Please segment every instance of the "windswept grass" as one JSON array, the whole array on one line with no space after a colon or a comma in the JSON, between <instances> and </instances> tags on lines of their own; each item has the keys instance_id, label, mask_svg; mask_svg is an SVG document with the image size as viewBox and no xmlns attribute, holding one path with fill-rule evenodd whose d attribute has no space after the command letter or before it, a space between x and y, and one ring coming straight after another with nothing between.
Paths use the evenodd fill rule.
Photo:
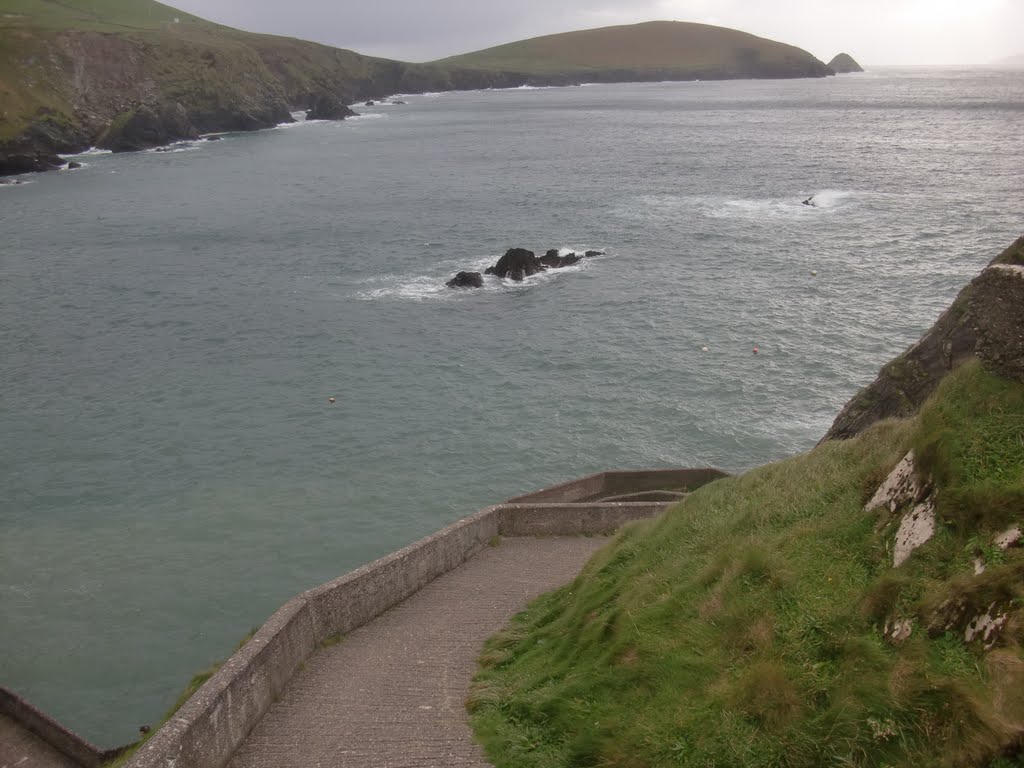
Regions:
<instances>
[{"instance_id":1,"label":"windswept grass","mask_svg":"<svg viewBox=\"0 0 1024 768\"><path fill-rule=\"evenodd\" d=\"M688 22L654 21L639 24L607 27L544 36L510 43L437 61L436 65L541 75L557 73L583 76L605 72L662 72L668 75L675 73L679 78L746 76L799 76L823 76L829 72L824 64L802 49L732 29Z\"/></svg>"},{"instance_id":2,"label":"windswept grass","mask_svg":"<svg viewBox=\"0 0 1024 768\"><path fill-rule=\"evenodd\" d=\"M211 678L216 674L224 663L224 661L217 661L192 677L158 724L154 724L138 741L112 760L104 764L103 768L123 768L134 755L164 724L168 722L189 699ZM235 649L237 653L255 634L258 628L253 628L238 644Z\"/></svg>"},{"instance_id":3,"label":"windswept grass","mask_svg":"<svg viewBox=\"0 0 1024 768\"><path fill-rule=\"evenodd\" d=\"M824 443L811 453L705 486L658 519L631 526L599 553L572 585L540 599L487 645L468 705L477 734L498 767L665 766L983 765L1018 748L1024 722L1024 556L1012 549L980 576L973 576L973 555L964 548L1024 514L1019 498L1024 446L1011 437L1024 417L1024 386L991 377L970 364L946 381L919 421L883 422L853 441ZM940 525L936 536L896 571L888 551L895 521L862 510L865 499L911 446L917 446L938 483ZM992 603L1012 616L995 651L964 643L963 627L973 609L985 610ZM890 645L881 632L893 617L913 620L913 635L900 645Z\"/></svg>"}]
</instances>

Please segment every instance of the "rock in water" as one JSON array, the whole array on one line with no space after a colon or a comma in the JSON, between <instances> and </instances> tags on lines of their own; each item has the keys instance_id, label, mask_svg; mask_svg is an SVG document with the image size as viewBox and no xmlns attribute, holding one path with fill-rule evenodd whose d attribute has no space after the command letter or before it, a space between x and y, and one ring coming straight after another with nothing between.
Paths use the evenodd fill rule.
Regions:
<instances>
[{"instance_id":1,"label":"rock in water","mask_svg":"<svg viewBox=\"0 0 1024 768\"><path fill-rule=\"evenodd\" d=\"M73 161L69 161L66 167L70 170L78 169L82 167L80 163Z\"/></svg>"},{"instance_id":2,"label":"rock in water","mask_svg":"<svg viewBox=\"0 0 1024 768\"><path fill-rule=\"evenodd\" d=\"M832 59L828 66L836 73L839 74L863 72L863 69L853 57L846 53L840 53Z\"/></svg>"},{"instance_id":3,"label":"rock in water","mask_svg":"<svg viewBox=\"0 0 1024 768\"><path fill-rule=\"evenodd\" d=\"M483 281L481 273L475 272L460 271L445 285L450 288L478 288L483 287Z\"/></svg>"},{"instance_id":4,"label":"rock in water","mask_svg":"<svg viewBox=\"0 0 1024 768\"><path fill-rule=\"evenodd\" d=\"M550 249L538 260L542 265L549 268L559 268L572 265L579 261L581 257L574 253L569 253L562 257L557 249Z\"/></svg>"},{"instance_id":5,"label":"rock in water","mask_svg":"<svg viewBox=\"0 0 1024 768\"><path fill-rule=\"evenodd\" d=\"M594 250L587 250L584 254L585 257L592 257L597 256L604 255L604 251Z\"/></svg>"},{"instance_id":6,"label":"rock in water","mask_svg":"<svg viewBox=\"0 0 1024 768\"><path fill-rule=\"evenodd\" d=\"M484 274L493 274L499 277L511 279L516 282L521 281L526 277L545 271L545 267L532 251L520 248L512 248L507 251L496 264L486 270Z\"/></svg>"},{"instance_id":7,"label":"rock in water","mask_svg":"<svg viewBox=\"0 0 1024 768\"><path fill-rule=\"evenodd\" d=\"M306 120L339 120L358 115L354 111L344 104L335 96L331 94L319 94L314 99L311 107L306 111Z\"/></svg>"}]
</instances>

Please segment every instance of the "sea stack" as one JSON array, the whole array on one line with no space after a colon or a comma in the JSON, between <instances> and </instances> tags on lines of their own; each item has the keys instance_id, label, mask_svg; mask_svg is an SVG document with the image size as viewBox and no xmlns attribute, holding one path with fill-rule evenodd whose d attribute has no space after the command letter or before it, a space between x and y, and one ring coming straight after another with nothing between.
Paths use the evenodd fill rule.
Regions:
<instances>
[{"instance_id":1,"label":"sea stack","mask_svg":"<svg viewBox=\"0 0 1024 768\"><path fill-rule=\"evenodd\" d=\"M831 60L828 65L836 74L857 73L865 71L853 57L846 53L840 53Z\"/></svg>"}]
</instances>

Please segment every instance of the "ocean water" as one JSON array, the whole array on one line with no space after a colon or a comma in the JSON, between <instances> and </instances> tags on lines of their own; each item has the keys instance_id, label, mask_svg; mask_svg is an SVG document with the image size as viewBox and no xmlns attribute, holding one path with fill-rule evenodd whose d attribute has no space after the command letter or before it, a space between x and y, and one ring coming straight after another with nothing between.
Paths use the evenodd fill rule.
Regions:
<instances>
[{"instance_id":1,"label":"ocean water","mask_svg":"<svg viewBox=\"0 0 1024 768\"><path fill-rule=\"evenodd\" d=\"M344 123L306 123L136 155L88 154L81 170L38 175L0 190L0 680L104 746L129 741L140 724L157 721L192 673L227 654L287 598L511 495L602 469L710 465L736 471L807 450L821 437L844 402L927 328L967 281L1024 229L1024 76L991 70L881 69L827 80L612 85L408 96L404 106L377 106ZM482 269L512 247L605 250L606 255L511 286L491 277L480 291L452 292L443 283L460 269Z\"/></svg>"}]
</instances>

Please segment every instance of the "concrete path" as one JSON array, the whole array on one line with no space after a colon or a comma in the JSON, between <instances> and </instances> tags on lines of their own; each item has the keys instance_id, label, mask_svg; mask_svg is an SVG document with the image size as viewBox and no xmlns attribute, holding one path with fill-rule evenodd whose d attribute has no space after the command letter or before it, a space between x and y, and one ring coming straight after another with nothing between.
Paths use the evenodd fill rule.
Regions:
<instances>
[{"instance_id":1,"label":"concrete path","mask_svg":"<svg viewBox=\"0 0 1024 768\"><path fill-rule=\"evenodd\" d=\"M79 768L78 763L71 760L30 732L21 727L16 721L5 715L0 715L0 768Z\"/></svg>"},{"instance_id":2,"label":"concrete path","mask_svg":"<svg viewBox=\"0 0 1024 768\"><path fill-rule=\"evenodd\" d=\"M483 643L533 598L573 579L587 560L608 539L596 538L504 538L497 547L486 548L464 565L444 575L374 621L350 633L340 644L317 651L297 674L233 758L228 768L444 768L488 765L479 746L473 740L464 705Z\"/></svg>"}]
</instances>

